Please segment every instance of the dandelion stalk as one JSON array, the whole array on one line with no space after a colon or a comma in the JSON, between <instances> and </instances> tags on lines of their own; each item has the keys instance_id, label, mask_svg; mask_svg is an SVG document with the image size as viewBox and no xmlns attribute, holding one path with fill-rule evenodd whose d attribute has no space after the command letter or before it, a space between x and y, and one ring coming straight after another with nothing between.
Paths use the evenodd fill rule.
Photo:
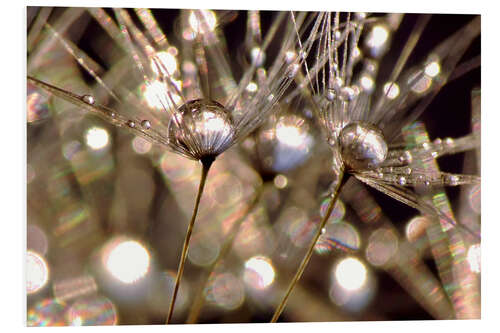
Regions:
<instances>
[{"instance_id":1,"label":"dandelion stalk","mask_svg":"<svg viewBox=\"0 0 500 333\"><path fill-rule=\"evenodd\" d=\"M191 324L196 323L201 312L202 307L204 303L204 298L202 294L208 282L210 277L217 267L220 262L227 254L232 247L235 239L242 224L247 218L250 213L251 213L258 203L262 193L262 185L257 191L251 203L247 207L245 211L237 221L233 225L230 231L230 233L217 257L201 279L198 290L194 298L194 303L191 308L186 322Z\"/></svg>"},{"instance_id":2,"label":"dandelion stalk","mask_svg":"<svg viewBox=\"0 0 500 333\"><path fill-rule=\"evenodd\" d=\"M202 164L202 169L198 191L196 198L192 216L188 226L179 263L175 282L174 289L166 321L166 325L170 323L172 317L179 288L184 269L186 259L190 241L199 206L200 201L204 188L208 173L213 162L214 162L215 158L214 156L207 156L200 160Z\"/></svg>"},{"instance_id":3,"label":"dandelion stalk","mask_svg":"<svg viewBox=\"0 0 500 333\"><path fill-rule=\"evenodd\" d=\"M343 186L346 182L349 177L349 174L345 173L342 169L339 175L339 180L336 185L332 195L332 198L328 206L327 211L325 215L321 221L316 233L310 244L306 254L302 261L285 294L279 305L278 305L270 322L275 324L279 318L285 307L289 297L295 286L300 279L312 255L315 246L334 208L340 194L341 190Z\"/></svg>"}]
</instances>

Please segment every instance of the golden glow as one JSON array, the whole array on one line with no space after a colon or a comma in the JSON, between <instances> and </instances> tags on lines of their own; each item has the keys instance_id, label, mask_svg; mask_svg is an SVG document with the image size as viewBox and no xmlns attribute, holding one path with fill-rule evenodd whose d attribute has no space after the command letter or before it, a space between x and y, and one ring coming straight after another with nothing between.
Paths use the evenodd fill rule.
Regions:
<instances>
[{"instance_id":1,"label":"golden glow","mask_svg":"<svg viewBox=\"0 0 500 333\"><path fill-rule=\"evenodd\" d=\"M345 289L349 291L354 291L360 289L365 283L367 279L367 271L365 266L362 262L355 258L350 257L342 260L336 267L335 272L335 276L340 286Z\"/></svg>"},{"instance_id":2,"label":"golden glow","mask_svg":"<svg viewBox=\"0 0 500 333\"><path fill-rule=\"evenodd\" d=\"M104 254L104 262L105 266L112 276L124 283L130 284L139 280L145 276L149 270L150 266L150 255L143 245L136 241L130 240L122 240L117 242L113 242Z\"/></svg>"},{"instance_id":3,"label":"golden glow","mask_svg":"<svg viewBox=\"0 0 500 333\"><path fill-rule=\"evenodd\" d=\"M270 286L273 282L275 278L275 272L271 262L269 258L262 256L255 256L245 261L245 268L244 279L246 283L255 289L265 289Z\"/></svg>"},{"instance_id":4,"label":"golden glow","mask_svg":"<svg viewBox=\"0 0 500 333\"><path fill-rule=\"evenodd\" d=\"M37 253L33 251L27 251L26 264L26 284L27 294L32 294L37 292L43 288L47 284L49 277L49 270L47 264L45 260L42 256Z\"/></svg>"},{"instance_id":5,"label":"golden glow","mask_svg":"<svg viewBox=\"0 0 500 333\"><path fill-rule=\"evenodd\" d=\"M108 131L104 129L99 127L93 127L88 130L87 129L86 138L86 143L90 148L94 150L98 150L103 148L107 146L109 142L109 136Z\"/></svg>"}]
</instances>

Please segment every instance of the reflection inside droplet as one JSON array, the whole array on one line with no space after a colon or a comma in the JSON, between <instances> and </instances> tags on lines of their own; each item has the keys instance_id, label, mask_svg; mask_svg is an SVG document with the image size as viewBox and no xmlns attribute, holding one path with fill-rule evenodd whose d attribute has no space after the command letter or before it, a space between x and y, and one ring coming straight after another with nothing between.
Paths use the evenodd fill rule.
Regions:
<instances>
[{"instance_id":1,"label":"reflection inside droplet","mask_svg":"<svg viewBox=\"0 0 500 333\"><path fill-rule=\"evenodd\" d=\"M273 282L275 277L275 271L270 259L266 257L262 256L256 256L247 260L245 263L244 280L247 285L254 289L258 289L260 290L265 289L270 286Z\"/></svg>"},{"instance_id":2,"label":"reflection inside droplet","mask_svg":"<svg viewBox=\"0 0 500 333\"><path fill-rule=\"evenodd\" d=\"M103 261L106 268L111 274L114 277L120 281L127 284L133 283L141 279L148 273L150 266L150 255L143 245L136 241L120 239L116 239L108 244L103 252Z\"/></svg>"},{"instance_id":3,"label":"reflection inside droplet","mask_svg":"<svg viewBox=\"0 0 500 333\"><path fill-rule=\"evenodd\" d=\"M33 251L28 250L26 258L26 289L28 294L32 294L37 292L43 288L47 284L49 277L49 271L48 266L44 258L39 254Z\"/></svg>"}]
</instances>

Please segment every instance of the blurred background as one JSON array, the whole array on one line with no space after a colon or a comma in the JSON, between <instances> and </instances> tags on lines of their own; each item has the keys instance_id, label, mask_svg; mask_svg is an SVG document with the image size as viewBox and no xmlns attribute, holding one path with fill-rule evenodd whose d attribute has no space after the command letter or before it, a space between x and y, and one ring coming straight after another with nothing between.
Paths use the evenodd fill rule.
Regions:
<instances>
[{"instance_id":1,"label":"blurred background","mask_svg":"<svg viewBox=\"0 0 500 333\"><path fill-rule=\"evenodd\" d=\"M27 90L27 326L163 324L168 310L182 244L198 187L201 165L133 135L44 92L28 83ZM268 322L298 266L328 204L328 193L332 182L331 153L307 104L285 106L248 138L219 157L210 172L188 254L188 260L174 314L174 323L245 323ZM466 234L444 234L449 247L459 246L462 258L448 271L442 268L446 261L456 261L431 233L433 222L416 211L351 179L347 184L309 263L280 320L293 322L308 321L414 320L464 318L480 318L480 243ZM144 86L126 78L131 69L123 49L119 48L105 26L115 18L109 9L27 7L27 58L28 74L81 95L89 92L101 103L124 113L140 108L146 113L161 112ZM430 140L461 137L480 130L480 71L479 67L446 85L425 111L414 133ZM245 38L249 13L236 11L206 11L220 31L216 36L227 48L234 77L239 80L249 65ZM172 46L162 51L165 63L174 71L189 71L183 47L189 39L190 10L156 9L150 12ZM436 45L471 20L473 15L433 15L420 41L408 59L408 68L419 63ZM457 222L480 228L480 185L442 189L442 198ZM419 15L372 14L382 22L397 17L400 23L390 34L391 44L380 63L375 86L384 85ZM135 107L118 106L44 26L46 22L67 39L80 58L109 82L126 87L135 94ZM440 158L435 166L446 172L480 174L480 154L477 150ZM143 32L155 33L136 9L125 10ZM263 36L276 17L277 12L259 12ZM464 55L464 61L481 54L479 38ZM365 31L373 30L380 21L376 20Z\"/></svg>"}]
</instances>

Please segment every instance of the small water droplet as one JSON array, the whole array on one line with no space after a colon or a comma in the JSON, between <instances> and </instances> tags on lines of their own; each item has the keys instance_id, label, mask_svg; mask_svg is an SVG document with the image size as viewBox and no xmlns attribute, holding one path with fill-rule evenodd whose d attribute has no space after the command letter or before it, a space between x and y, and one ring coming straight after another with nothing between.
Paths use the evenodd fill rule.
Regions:
<instances>
[{"instance_id":1,"label":"small water droplet","mask_svg":"<svg viewBox=\"0 0 500 333\"><path fill-rule=\"evenodd\" d=\"M141 126L146 129L150 129L151 128L151 124L149 120L144 120L141 122Z\"/></svg>"},{"instance_id":2,"label":"small water droplet","mask_svg":"<svg viewBox=\"0 0 500 333\"><path fill-rule=\"evenodd\" d=\"M424 183L425 186L430 186L431 182L430 184L430 181L426 180Z\"/></svg>"},{"instance_id":3,"label":"small water droplet","mask_svg":"<svg viewBox=\"0 0 500 333\"><path fill-rule=\"evenodd\" d=\"M127 124L130 128L134 128L136 124L135 123L134 121L130 120L126 122L128 123Z\"/></svg>"},{"instance_id":4,"label":"small water droplet","mask_svg":"<svg viewBox=\"0 0 500 333\"><path fill-rule=\"evenodd\" d=\"M453 139L448 137L449 138L444 139L446 140L444 141L447 146L452 146L454 145L454 141Z\"/></svg>"},{"instance_id":5,"label":"small water droplet","mask_svg":"<svg viewBox=\"0 0 500 333\"><path fill-rule=\"evenodd\" d=\"M399 176L398 183L400 185L405 185L407 182L406 178L402 176L400 178Z\"/></svg>"},{"instance_id":6,"label":"small water droplet","mask_svg":"<svg viewBox=\"0 0 500 333\"><path fill-rule=\"evenodd\" d=\"M459 178L457 175L449 175L447 178L448 184L454 186L456 186L458 184Z\"/></svg>"},{"instance_id":7,"label":"small water droplet","mask_svg":"<svg viewBox=\"0 0 500 333\"><path fill-rule=\"evenodd\" d=\"M89 95L83 95L81 98L82 101L86 103L91 105L95 104L95 98L93 96Z\"/></svg>"}]
</instances>

